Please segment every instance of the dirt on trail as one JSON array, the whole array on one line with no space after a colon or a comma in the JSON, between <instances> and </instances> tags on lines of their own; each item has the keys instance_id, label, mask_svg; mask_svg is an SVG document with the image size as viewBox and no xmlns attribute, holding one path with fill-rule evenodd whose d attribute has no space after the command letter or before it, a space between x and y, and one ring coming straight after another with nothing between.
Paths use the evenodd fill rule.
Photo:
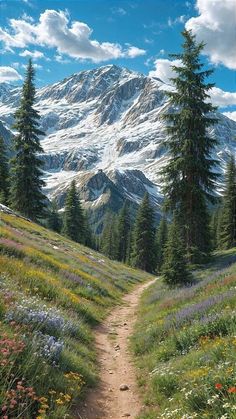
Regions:
<instances>
[{"instance_id":1,"label":"dirt on trail","mask_svg":"<svg viewBox=\"0 0 236 419\"><path fill-rule=\"evenodd\" d=\"M136 320L136 312L140 297L143 291L155 281L155 279L146 283L139 285L130 293L123 297L123 305L115 307L111 313L100 326L96 329L95 334L96 348L100 366L100 382L97 388L90 391L78 414L78 419L109 419L134 418L142 411L142 403L136 381L136 373L129 350L129 338L132 333L134 324ZM123 384L124 390L119 389Z\"/></svg>"}]
</instances>

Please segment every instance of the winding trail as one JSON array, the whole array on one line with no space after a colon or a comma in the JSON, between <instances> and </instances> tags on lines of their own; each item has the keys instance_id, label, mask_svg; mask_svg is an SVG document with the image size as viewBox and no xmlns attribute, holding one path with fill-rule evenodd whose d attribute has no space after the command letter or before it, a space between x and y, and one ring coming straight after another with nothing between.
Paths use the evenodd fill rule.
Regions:
<instances>
[{"instance_id":1,"label":"winding trail","mask_svg":"<svg viewBox=\"0 0 236 419\"><path fill-rule=\"evenodd\" d=\"M132 333L134 324L136 320L136 312L140 297L145 289L155 282L155 279L146 283L139 285L130 293L123 297L122 305L114 308L111 313L99 327L98 326L95 332L96 347L100 366L100 382L97 388L90 391L86 400L79 412L78 418L83 419L118 419L126 417L133 419L139 414L142 408L136 381L136 372L128 349L129 343L129 338ZM119 390L121 385L125 385L129 388L123 391Z\"/></svg>"}]
</instances>

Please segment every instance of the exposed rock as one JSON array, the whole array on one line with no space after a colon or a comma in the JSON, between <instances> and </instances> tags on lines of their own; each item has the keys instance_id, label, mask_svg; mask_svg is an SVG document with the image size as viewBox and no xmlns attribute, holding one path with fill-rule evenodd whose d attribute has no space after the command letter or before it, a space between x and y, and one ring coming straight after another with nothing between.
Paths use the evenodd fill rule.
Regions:
<instances>
[{"instance_id":1,"label":"exposed rock","mask_svg":"<svg viewBox=\"0 0 236 419\"><path fill-rule=\"evenodd\" d=\"M120 385L119 389L121 390L119 391L125 391L129 390L129 386L125 384L121 384L123 385Z\"/></svg>"}]
</instances>

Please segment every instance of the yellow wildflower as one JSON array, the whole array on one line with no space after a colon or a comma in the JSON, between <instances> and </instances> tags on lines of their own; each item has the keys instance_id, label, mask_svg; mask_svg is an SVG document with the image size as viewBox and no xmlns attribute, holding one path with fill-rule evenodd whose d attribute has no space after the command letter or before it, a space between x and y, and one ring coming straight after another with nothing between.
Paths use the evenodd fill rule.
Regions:
<instances>
[{"instance_id":1,"label":"yellow wildflower","mask_svg":"<svg viewBox=\"0 0 236 419\"><path fill-rule=\"evenodd\" d=\"M59 399L57 399L56 402L58 405L63 405L64 404L63 400Z\"/></svg>"},{"instance_id":2,"label":"yellow wildflower","mask_svg":"<svg viewBox=\"0 0 236 419\"><path fill-rule=\"evenodd\" d=\"M49 394L51 395L55 395L56 393L56 391L54 390L49 390Z\"/></svg>"}]
</instances>

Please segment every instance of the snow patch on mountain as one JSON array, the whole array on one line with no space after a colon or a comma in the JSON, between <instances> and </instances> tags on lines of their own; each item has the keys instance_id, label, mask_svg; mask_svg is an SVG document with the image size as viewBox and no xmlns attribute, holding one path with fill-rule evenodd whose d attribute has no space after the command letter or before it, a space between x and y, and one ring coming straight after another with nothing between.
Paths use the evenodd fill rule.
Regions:
<instances>
[{"instance_id":1,"label":"snow patch on mountain","mask_svg":"<svg viewBox=\"0 0 236 419\"><path fill-rule=\"evenodd\" d=\"M153 78L113 65L102 67L77 73L57 83L37 90L36 99L36 107L41 115L40 128L46 133L41 142L44 151L42 156L45 171L46 191L49 197L57 196L62 206L65 192L71 180L75 179L81 191L85 204L92 207L102 205L113 195L120 203L124 198L139 204L145 191L149 192L153 201L159 208L161 200L161 180L160 173L168 158L168 152L165 145L166 136L165 125L162 116L170 106L164 92L172 88L157 78ZM223 171L230 152L236 153L236 122L217 112L218 124L211 128L210 133L218 139L219 143L213 155L220 161L220 167L216 170ZM10 130L14 119L14 113L19 103L20 89L2 82L0 86L0 120L6 129Z\"/></svg>"}]
</instances>

